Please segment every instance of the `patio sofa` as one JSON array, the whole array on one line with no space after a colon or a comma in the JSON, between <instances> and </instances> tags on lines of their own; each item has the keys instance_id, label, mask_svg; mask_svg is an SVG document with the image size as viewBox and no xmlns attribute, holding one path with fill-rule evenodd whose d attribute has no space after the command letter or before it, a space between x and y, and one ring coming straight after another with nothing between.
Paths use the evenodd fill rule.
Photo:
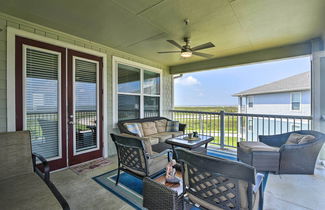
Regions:
<instances>
[{"instance_id":1,"label":"patio sofa","mask_svg":"<svg viewBox=\"0 0 325 210\"><path fill-rule=\"evenodd\" d=\"M16 132L0 133L0 209L31 209L36 210L53 209L69 209L69 205L51 181L50 182L49 166L46 160L41 156L31 152L31 140L29 131L18 131ZM43 174L36 166L36 159L39 159L42 164Z\"/></svg>"},{"instance_id":2,"label":"patio sofa","mask_svg":"<svg viewBox=\"0 0 325 210\"><path fill-rule=\"evenodd\" d=\"M286 174L314 174L314 170L317 158L320 151L325 140L325 134L316 131L306 130L301 130L277 135L263 136L259 136L259 142L238 142L237 155L238 159L255 167L259 171L274 171L275 173Z\"/></svg>"},{"instance_id":3,"label":"patio sofa","mask_svg":"<svg viewBox=\"0 0 325 210\"><path fill-rule=\"evenodd\" d=\"M153 152L159 153L167 149L171 149L171 145L164 143L167 139L183 135L185 130L186 124L179 124L178 131L170 132L166 132L167 127L167 121L171 121L170 119L162 117L155 117L151 118L138 119L118 121L118 127L122 135L130 135L139 137L143 139L147 144L149 140ZM141 133L140 135L131 131L126 126L132 124L136 124L140 127Z\"/></svg>"}]
</instances>

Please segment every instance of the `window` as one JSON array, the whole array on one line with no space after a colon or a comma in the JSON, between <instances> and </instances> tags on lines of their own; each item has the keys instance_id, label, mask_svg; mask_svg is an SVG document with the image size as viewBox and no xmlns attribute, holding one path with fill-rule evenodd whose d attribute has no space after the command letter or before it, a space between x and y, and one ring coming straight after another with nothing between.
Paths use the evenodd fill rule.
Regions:
<instances>
[{"instance_id":1,"label":"window","mask_svg":"<svg viewBox=\"0 0 325 210\"><path fill-rule=\"evenodd\" d=\"M249 108L252 108L253 106L254 101L253 103L254 97L252 96L248 96L247 99L247 103Z\"/></svg>"},{"instance_id":2,"label":"window","mask_svg":"<svg viewBox=\"0 0 325 210\"><path fill-rule=\"evenodd\" d=\"M161 70L153 68L146 66L122 59L114 58L116 84L115 83L116 91L116 100L115 121L134 119L148 117L155 117L160 116L161 98Z\"/></svg>"},{"instance_id":3,"label":"window","mask_svg":"<svg viewBox=\"0 0 325 210\"><path fill-rule=\"evenodd\" d=\"M291 93L291 110L297 110L299 111L301 107L301 92L294 92L296 93Z\"/></svg>"}]
</instances>

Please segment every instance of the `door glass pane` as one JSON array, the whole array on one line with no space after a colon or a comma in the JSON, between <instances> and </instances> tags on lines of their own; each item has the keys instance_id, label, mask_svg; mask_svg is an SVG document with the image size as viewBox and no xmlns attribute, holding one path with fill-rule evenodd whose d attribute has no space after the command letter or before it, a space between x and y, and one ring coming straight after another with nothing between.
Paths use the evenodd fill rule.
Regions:
<instances>
[{"instance_id":1,"label":"door glass pane","mask_svg":"<svg viewBox=\"0 0 325 210\"><path fill-rule=\"evenodd\" d=\"M158 73L148 71L144 70L144 82L143 86L144 92L145 94L158 95L160 94L160 74Z\"/></svg>"},{"instance_id":2,"label":"door glass pane","mask_svg":"<svg viewBox=\"0 0 325 210\"><path fill-rule=\"evenodd\" d=\"M97 147L97 88L96 84L97 78L97 63L92 62L83 60L76 59L75 62L75 127L76 151L79 152L86 150L92 149Z\"/></svg>"},{"instance_id":3,"label":"door glass pane","mask_svg":"<svg viewBox=\"0 0 325 210\"><path fill-rule=\"evenodd\" d=\"M58 115L59 109L59 102L58 98L59 88L59 83L58 79L59 73L59 55L27 48L26 51L26 67L25 65L26 77L25 91L26 97L26 127L31 133L32 151L41 155L47 158L51 158L59 156L59 119Z\"/></svg>"},{"instance_id":4,"label":"door glass pane","mask_svg":"<svg viewBox=\"0 0 325 210\"><path fill-rule=\"evenodd\" d=\"M140 69L133 67L121 64L118 64L118 92L131 93L140 93Z\"/></svg>"},{"instance_id":5,"label":"door glass pane","mask_svg":"<svg viewBox=\"0 0 325 210\"><path fill-rule=\"evenodd\" d=\"M159 116L159 102L160 98L158 97L153 97L145 96L144 99L144 117L155 117Z\"/></svg>"},{"instance_id":6,"label":"door glass pane","mask_svg":"<svg viewBox=\"0 0 325 210\"><path fill-rule=\"evenodd\" d=\"M126 95L119 94L118 97L118 120L122 120L135 119L140 118L140 96Z\"/></svg>"}]
</instances>

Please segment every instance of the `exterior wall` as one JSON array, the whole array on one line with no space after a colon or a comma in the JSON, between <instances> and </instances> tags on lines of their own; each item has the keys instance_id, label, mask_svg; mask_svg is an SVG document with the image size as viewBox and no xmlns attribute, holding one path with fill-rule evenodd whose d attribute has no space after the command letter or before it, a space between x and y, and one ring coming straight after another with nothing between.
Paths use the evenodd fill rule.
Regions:
<instances>
[{"instance_id":1,"label":"exterior wall","mask_svg":"<svg viewBox=\"0 0 325 210\"><path fill-rule=\"evenodd\" d=\"M163 101L162 110L163 116L170 117L169 111L172 107L172 85L173 81L167 67L143 58L139 57L120 51L114 49L107 46L96 43L71 35L52 29L35 24L1 13L0 14L0 132L7 131L7 80L6 82L7 74L7 32L6 28L9 26L18 29L29 32L60 41L78 46L86 49L90 49L107 54L107 96L107 107L106 105L107 113L108 133L103 135L109 135L110 132L117 132L117 130L113 128L113 107L112 70L112 57L115 56L143 64L158 68L163 70L162 78L163 86ZM115 154L115 146L109 137L108 150L109 155Z\"/></svg>"},{"instance_id":2,"label":"exterior wall","mask_svg":"<svg viewBox=\"0 0 325 210\"><path fill-rule=\"evenodd\" d=\"M246 107L246 112L244 113L257 114L267 114L288 115L311 116L311 95L310 91L301 91L302 97L301 106L301 110L291 110L291 93L289 92L269 94L259 95L254 95L254 100L253 107L248 107L248 104Z\"/></svg>"}]
</instances>

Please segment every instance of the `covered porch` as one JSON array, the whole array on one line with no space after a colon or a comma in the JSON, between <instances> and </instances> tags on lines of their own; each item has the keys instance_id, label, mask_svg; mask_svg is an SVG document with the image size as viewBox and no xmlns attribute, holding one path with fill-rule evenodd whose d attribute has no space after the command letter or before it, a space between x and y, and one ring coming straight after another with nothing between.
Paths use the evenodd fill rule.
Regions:
<instances>
[{"instance_id":1,"label":"covered porch","mask_svg":"<svg viewBox=\"0 0 325 210\"><path fill-rule=\"evenodd\" d=\"M40 154L48 160L51 171L51 180L66 199L72 209L134 209L130 204L94 181L94 177L116 169L118 160L116 148L109 134L120 132L117 125L118 121L141 118L164 117L187 125L185 133L197 131L201 134L215 137L208 145L210 149L235 155L238 141L258 141L258 135L272 135L301 130L313 130L325 132L325 62L324 40L325 34L323 9L325 5L322 0L309 1L244 1L234 0L206 1L117 1L113 0L92 2L64 1L47 2L35 0L27 1L1 1L0 21L0 132L27 130L31 132L32 151ZM276 115L174 110L174 78L190 72L212 70L234 66L291 58L301 56L311 56L311 116ZM325 160L324 148L318 157L314 175L301 175L269 174L264 195L264 209L321 209L325 207L322 196L325 192L325 169L320 160ZM71 167L98 160L105 159L110 163L79 174L74 172ZM204 49L201 54L190 51L191 56L186 58L187 50L208 42L216 46ZM177 53L156 53L162 51L180 51ZM181 44L180 49L171 39Z\"/></svg>"}]
</instances>

